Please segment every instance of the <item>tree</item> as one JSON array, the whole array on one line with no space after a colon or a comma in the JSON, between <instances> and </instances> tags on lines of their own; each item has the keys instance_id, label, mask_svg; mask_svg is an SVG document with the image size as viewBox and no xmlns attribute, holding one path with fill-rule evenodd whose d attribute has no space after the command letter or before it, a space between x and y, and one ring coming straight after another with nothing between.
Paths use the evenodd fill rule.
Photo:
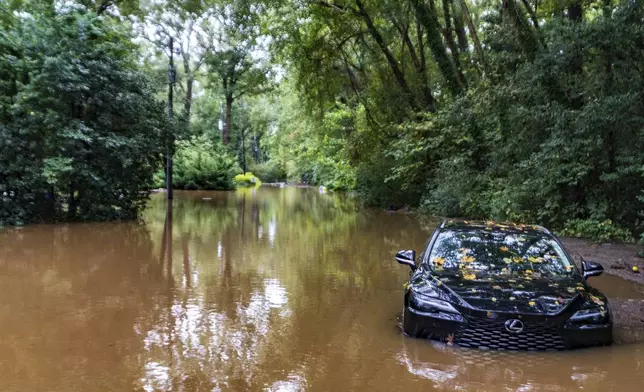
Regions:
<instances>
[{"instance_id":1,"label":"tree","mask_svg":"<svg viewBox=\"0 0 644 392\"><path fill-rule=\"evenodd\" d=\"M81 12L69 11L60 13L22 14L15 24L0 28L0 34L6 48L0 57L0 83L4 86L0 103L0 193L3 197L0 222L17 224L38 221L134 218L144 205L153 174L158 164L158 140L166 124L162 106L155 100L144 75L136 67L136 47L131 44L129 32L112 21Z\"/></svg>"}]
</instances>

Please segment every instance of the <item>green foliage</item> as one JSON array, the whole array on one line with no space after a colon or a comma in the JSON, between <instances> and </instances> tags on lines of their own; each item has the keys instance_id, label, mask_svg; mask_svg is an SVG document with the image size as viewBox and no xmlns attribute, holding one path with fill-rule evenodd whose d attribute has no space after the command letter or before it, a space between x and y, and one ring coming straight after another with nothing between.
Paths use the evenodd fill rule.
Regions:
<instances>
[{"instance_id":1,"label":"green foliage","mask_svg":"<svg viewBox=\"0 0 644 392\"><path fill-rule=\"evenodd\" d=\"M254 175L254 174L250 172L245 173L236 175L233 180L235 186L240 187L256 187L261 185L261 180Z\"/></svg>"},{"instance_id":2,"label":"green foliage","mask_svg":"<svg viewBox=\"0 0 644 392\"><path fill-rule=\"evenodd\" d=\"M283 164L289 174L323 185L340 172L351 173L352 181L365 203L389 206L418 205L426 214L536 222L560 229L568 222L588 222L571 228L595 237L627 238L622 228L634 233L641 229L644 200L636 198L644 189L644 78L640 68L644 60L643 5L634 1L547 2L536 7L531 1L473 2L463 0L436 2L378 0L347 2L313 2L296 9L293 15L274 11L279 33L275 45L290 62L289 74L301 100L282 105L273 158ZM292 93L282 89L283 97Z\"/></svg>"},{"instance_id":3,"label":"green foliage","mask_svg":"<svg viewBox=\"0 0 644 392\"><path fill-rule=\"evenodd\" d=\"M80 12L57 13L41 9L32 13L24 12L10 24L0 24L0 192L2 199L0 222L10 224L60 220L95 220L135 218L147 200L147 193L159 160L159 140L167 128L163 107L155 101L144 74L136 67L137 49L131 42L130 32L115 21Z\"/></svg>"},{"instance_id":4,"label":"green foliage","mask_svg":"<svg viewBox=\"0 0 644 392\"><path fill-rule=\"evenodd\" d=\"M174 159L174 174L173 183L175 189L229 190L234 189L233 178L239 170L234 157L229 154L224 147L219 144L213 144L205 135L187 140L178 142Z\"/></svg>"},{"instance_id":5,"label":"green foliage","mask_svg":"<svg viewBox=\"0 0 644 392\"><path fill-rule=\"evenodd\" d=\"M268 183L285 182L287 175L286 170L274 161L271 161L266 163L253 164L249 166L250 171L253 173L264 182Z\"/></svg>"},{"instance_id":6,"label":"green foliage","mask_svg":"<svg viewBox=\"0 0 644 392\"><path fill-rule=\"evenodd\" d=\"M633 242L633 238L629 230L615 226L609 219L604 221L576 219L565 222L564 229L559 233L564 236L588 238L599 242L618 241Z\"/></svg>"},{"instance_id":7,"label":"green foliage","mask_svg":"<svg viewBox=\"0 0 644 392\"><path fill-rule=\"evenodd\" d=\"M332 110L322 119L311 119L307 114L306 110L289 84L285 84L282 88L280 96L276 106L279 110L275 126L278 130L269 137L265 143L270 157L269 164L284 170L288 181L307 183L313 185L324 185L330 189L341 190L353 190L356 186L355 168L351 165L348 146L344 139L355 130L355 125L351 112L340 104Z\"/></svg>"}]
</instances>

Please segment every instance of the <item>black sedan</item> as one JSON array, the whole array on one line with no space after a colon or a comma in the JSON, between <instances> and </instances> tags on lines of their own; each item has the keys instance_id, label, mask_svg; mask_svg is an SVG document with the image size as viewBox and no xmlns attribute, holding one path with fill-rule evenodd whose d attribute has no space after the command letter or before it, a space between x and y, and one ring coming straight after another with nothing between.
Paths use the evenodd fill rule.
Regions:
<instances>
[{"instance_id":1,"label":"black sedan","mask_svg":"<svg viewBox=\"0 0 644 392\"><path fill-rule=\"evenodd\" d=\"M601 274L604 269L598 264L582 260L580 271L557 238L543 227L485 222L450 220L442 223L433 234L417 265L415 251L401 251L395 257L399 263L409 265L412 270L410 280L405 285L404 309L402 327L407 335L434 339L459 346L495 350L551 350L612 344L612 319L606 297L587 283L587 278Z\"/></svg>"}]
</instances>

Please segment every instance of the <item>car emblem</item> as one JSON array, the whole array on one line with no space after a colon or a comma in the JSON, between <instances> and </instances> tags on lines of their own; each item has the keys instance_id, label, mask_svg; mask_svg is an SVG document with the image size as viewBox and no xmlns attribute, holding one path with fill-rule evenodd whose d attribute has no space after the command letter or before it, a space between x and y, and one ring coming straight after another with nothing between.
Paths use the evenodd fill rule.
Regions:
<instances>
[{"instance_id":1,"label":"car emblem","mask_svg":"<svg viewBox=\"0 0 644 392\"><path fill-rule=\"evenodd\" d=\"M524 325L522 321L517 319L510 319L505 322L505 327L508 332L515 333L519 333L523 331L524 327Z\"/></svg>"}]
</instances>

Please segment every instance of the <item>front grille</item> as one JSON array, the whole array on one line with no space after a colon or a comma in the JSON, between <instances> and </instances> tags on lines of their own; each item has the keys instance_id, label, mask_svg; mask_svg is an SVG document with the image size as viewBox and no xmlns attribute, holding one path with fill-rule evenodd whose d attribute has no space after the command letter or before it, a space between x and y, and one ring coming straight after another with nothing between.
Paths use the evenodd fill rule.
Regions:
<instances>
[{"instance_id":1,"label":"front grille","mask_svg":"<svg viewBox=\"0 0 644 392\"><path fill-rule=\"evenodd\" d=\"M554 326L525 322L523 331L519 333L512 333L507 331L504 325L505 321L486 319L468 318L468 324L458 329L454 336L454 344L464 347L494 350L525 350L536 351L559 350L565 349L566 345L558 331L558 327Z\"/></svg>"}]
</instances>

